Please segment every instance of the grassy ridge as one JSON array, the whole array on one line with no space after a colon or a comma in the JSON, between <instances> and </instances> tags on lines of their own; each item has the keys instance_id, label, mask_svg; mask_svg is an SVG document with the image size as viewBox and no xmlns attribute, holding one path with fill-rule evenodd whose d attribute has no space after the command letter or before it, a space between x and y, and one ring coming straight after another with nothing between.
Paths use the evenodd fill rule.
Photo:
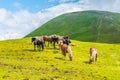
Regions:
<instances>
[{"instance_id":1,"label":"grassy ridge","mask_svg":"<svg viewBox=\"0 0 120 80\"><path fill-rule=\"evenodd\" d=\"M109 12L103 11L83 11L81 12L77 12L65 14L55 18L46 23L37 29L26 36L27 37L35 36L48 35L56 34L61 35L69 35L70 37L71 38L75 40L85 41L90 42L95 42L112 43L120 43L120 36L119 38L120 32L120 24L119 26L120 20L120 14L116 13Z\"/></svg>"},{"instance_id":2,"label":"grassy ridge","mask_svg":"<svg viewBox=\"0 0 120 80\"><path fill-rule=\"evenodd\" d=\"M120 53L120 48L119 50L120 44L105 44L101 43L85 42L78 41L72 40L72 43L74 43L78 46L71 46L73 53L73 61L69 61L68 56L66 61L63 60L63 56L61 54L58 49L58 45L56 49L53 49L53 46L47 47L44 48L46 49L42 52L43 51L33 51L33 46L30 41L30 38L23 38L25 39L15 40L1 41L0 44L0 80L119 80L120 78ZM98 62L90 65L89 63L88 65L89 55L89 48L92 47L96 47L98 50Z\"/></svg>"}]
</instances>

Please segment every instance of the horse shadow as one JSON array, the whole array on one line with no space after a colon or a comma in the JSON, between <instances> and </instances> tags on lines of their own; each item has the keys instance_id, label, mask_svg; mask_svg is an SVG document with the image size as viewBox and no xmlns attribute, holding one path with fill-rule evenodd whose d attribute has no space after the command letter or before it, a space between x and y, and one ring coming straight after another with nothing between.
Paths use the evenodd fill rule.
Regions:
<instances>
[{"instance_id":1,"label":"horse shadow","mask_svg":"<svg viewBox=\"0 0 120 80\"><path fill-rule=\"evenodd\" d=\"M57 48L47 47L46 49L56 50L60 50Z\"/></svg>"},{"instance_id":2,"label":"horse shadow","mask_svg":"<svg viewBox=\"0 0 120 80\"><path fill-rule=\"evenodd\" d=\"M89 64L89 61L85 61L82 63Z\"/></svg>"},{"instance_id":3,"label":"horse shadow","mask_svg":"<svg viewBox=\"0 0 120 80\"><path fill-rule=\"evenodd\" d=\"M37 52L35 50L27 49L23 49L23 51L35 52Z\"/></svg>"},{"instance_id":4,"label":"horse shadow","mask_svg":"<svg viewBox=\"0 0 120 80\"><path fill-rule=\"evenodd\" d=\"M55 57L55 59L64 60L63 58L59 57Z\"/></svg>"},{"instance_id":5,"label":"horse shadow","mask_svg":"<svg viewBox=\"0 0 120 80\"><path fill-rule=\"evenodd\" d=\"M59 51L53 51L54 55L55 54L59 53Z\"/></svg>"}]
</instances>

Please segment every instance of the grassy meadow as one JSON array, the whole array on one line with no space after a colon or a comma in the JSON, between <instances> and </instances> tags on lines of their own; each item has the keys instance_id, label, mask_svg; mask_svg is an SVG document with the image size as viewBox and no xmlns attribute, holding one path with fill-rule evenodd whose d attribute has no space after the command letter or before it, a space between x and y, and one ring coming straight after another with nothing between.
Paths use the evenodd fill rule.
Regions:
<instances>
[{"instance_id":1,"label":"grassy meadow","mask_svg":"<svg viewBox=\"0 0 120 80\"><path fill-rule=\"evenodd\" d=\"M25 39L8 40L4 41L0 41L0 80L119 80L120 78L120 44L110 44L102 43L84 42L72 40L72 43L76 44L76 46L71 46L73 54L73 61L69 61L68 54L66 60L63 60L63 57L58 48L54 49L53 46L46 46L44 50L45 51L35 51L33 50L33 46L31 43L31 39L29 38L23 38ZM92 64L88 64L89 56L89 48L92 47L96 47L98 50L98 60L97 62Z\"/></svg>"}]
</instances>

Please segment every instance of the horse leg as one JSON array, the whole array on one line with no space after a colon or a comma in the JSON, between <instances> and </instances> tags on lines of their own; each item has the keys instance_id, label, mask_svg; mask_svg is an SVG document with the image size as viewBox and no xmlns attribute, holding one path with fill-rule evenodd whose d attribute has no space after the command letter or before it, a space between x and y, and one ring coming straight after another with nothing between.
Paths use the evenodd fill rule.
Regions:
<instances>
[{"instance_id":1,"label":"horse leg","mask_svg":"<svg viewBox=\"0 0 120 80\"><path fill-rule=\"evenodd\" d=\"M67 53L63 52L64 60L66 60L66 54Z\"/></svg>"},{"instance_id":2,"label":"horse leg","mask_svg":"<svg viewBox=\"0 0 120 80\"><path fill-rule=\"evenodd\" d=\"M51 47L52 45L52 41L50 41Z\"/></svg>"},{"instance_id":3,"label":"horse leg","mask_svg":"<svg viewBox=\"0 0 120 80\"><path fill-rule=\"evenodd\" d=\"M44 49L44 45L41 45L42 52Z\"/></svg>"},{"instance_id":4,"label":"horse leg","mask_svg":"<svg viewBox=\"0 0 120 80\"><path fill-rule=\"evenodd\" d=\"M97 53L95 57L95 63L97 60Z\"/></svg>"},{"instance_id":5,"label":"horse leg","mask_svg":"<svg viewBox=\"0 0 120 80\"><path fill-rule=\"evenodd\" d=\"M45 47L46 45L44 40L44 42Z\"/></svg>"},{"instance_id":6,"label":"horse leg","mask_svg":"<svg viewBox=\"0 0 120 80\"><path fill-rule=\"evenodd\" d=\"M94 61L94 56L92 55L90 55L89 65L90 64ZM93 53L92 52L92 54L93 54Z\"/></svg>"},{"instance_id":7,"label":"horse leg","mask_svg":"<svg viewBox=\"0 0 120 80\"><path fill-rule=\"evenodd\" d=\"M90 57L89 64L93 63L92 62L92 59Z\"/></svg>"},{"instance_id":8,"label":"horse leg","mask_svg":"<svg viewBox=\"0 0 120 80\"><path fill-rule=\"evenodd\" d=\"M36 45L34 43L34 51L36 51Z\"/></svg>"},{"instance_id":9,"label":"horse leg","mask_svg":"<svg viewBox=\"0 0 120 80\"><path fill-rule=\"evenodd\" d=\"M72 51L69 45L67 49L68 52L70 61L72 61L73 56L72 55Z\"/></svg>"},{"instance_id":10,"label":"horse leg","mask_svg":"<svg viewBox=\"0 0 120 80\"><path fill-rule=\"evenodd\" d=\"M54 48L56 48L55 45L55 40L53 46L54 44Z\"/></svg>"},{"instance_id":11,"label":"horse leg","mask_svg":"<svg viewBox=\"0 0 120 80\"><path fill-rule=\"evenodd\" d=\"M69 59L70 57L70 61L72 61L72 57L70 55Z\"/></svg>"},{"instance_id":12,"label":"horse leg","mask_svg":"<svg viewBox=\"0 0 120 80\"><path fill-rule=\"evenodd\" d=\"M62 49L61 50L63 57L63 59L66 60L66 51Z\"/></svg>"},{"instance_id":13,"label":"horse leg","mask_svg":"<svg viewBox=\"0 0 120 80\"><path fill-rule=\"evenodd\" d=\"M37 45L38 51L40 51L40 45Z\"/></svg>"}]
</instances>

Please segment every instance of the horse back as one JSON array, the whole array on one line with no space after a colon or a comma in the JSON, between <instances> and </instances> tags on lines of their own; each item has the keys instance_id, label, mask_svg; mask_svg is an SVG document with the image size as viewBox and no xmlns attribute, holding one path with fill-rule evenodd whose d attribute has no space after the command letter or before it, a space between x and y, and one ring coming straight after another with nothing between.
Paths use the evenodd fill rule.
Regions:
<instances>
[{"instance_id":1,"label":"horse back","mask_svg":"<svg viewBox=\"0 0 120 80\"><path fill-rule=\"evenodd\" d=\"M67 44L63 44L62 46L61 44L61 49L63 50L67 50L68 46Z\"/></svg>"},{"instance_id":2,"label":"horse back","mask_svg":"<svg viewBox=\"0 0 120 80\"><path fill-rule=\"evenodd\" d=\"M43 45L44 43L44 41L38 40L37 43L37 45Z\"/></svg>"}]
</instances>

